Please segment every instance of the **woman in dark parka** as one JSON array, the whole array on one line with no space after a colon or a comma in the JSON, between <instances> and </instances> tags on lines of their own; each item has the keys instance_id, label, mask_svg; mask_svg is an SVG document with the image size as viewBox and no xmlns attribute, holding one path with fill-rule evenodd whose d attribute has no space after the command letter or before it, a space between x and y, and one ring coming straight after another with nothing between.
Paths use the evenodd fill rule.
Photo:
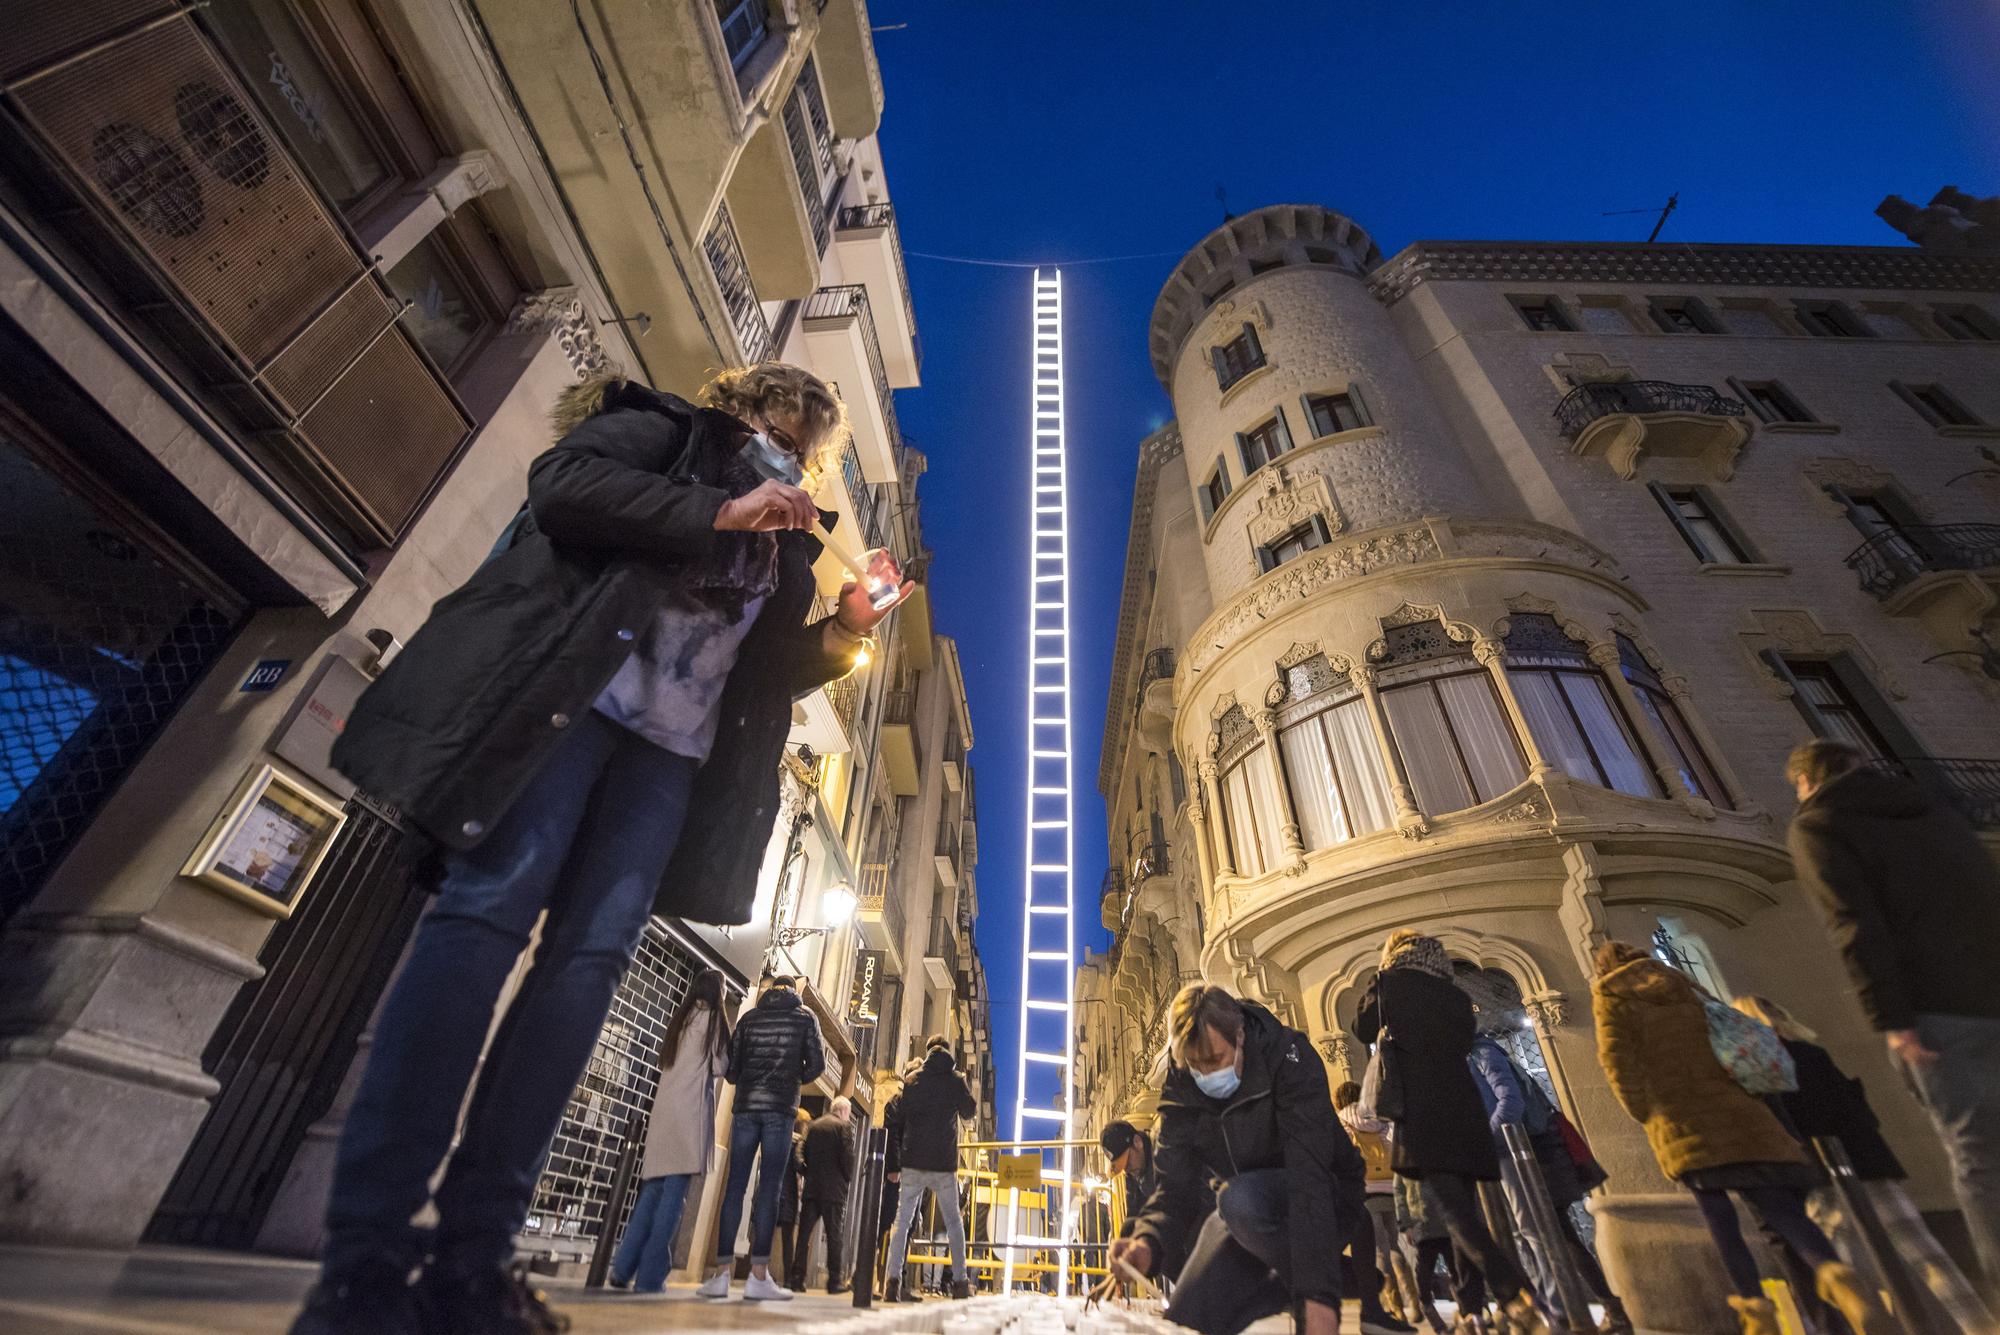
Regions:
<instances>
[{"instance_id":1,"label":"woman in dark parka","mask_svg":"<svg viewBox=\"0 0 2000 1335\"><path fill-rule=\"evenodd\" d=\"M544 1154L652 912L718 924L746 922L778 804L778 773L795 697L848 672L884 611L849 585L834 615L812 623L815 506L799 485L803 467L845 438L844 412L827 386L801 368L765 363L725 372L702 391L704 407L611 375L571 388L557 406L557 442L530 465L527 505L502 549L443 601L354 708L332 759L360 788L393 805L442 852L439 891L388 997L337 1154L321 1280L293 1328L294 1335L415 1335L421 1301L428 1335L543 1335L561 1324L509 1266ZM435 1201L439 1220L428 1252L411 1223L448 1148L475 1068L480 1082ZM480 1063L497 998L540 920L536 956ZM879 555L873 576L901 584L892 560Z\"/></svg>"},{"instance_id":2,"label":"woman in dark parka","mask_svg":"<svg viewBox=\"0 0 2000 1335\"><path fill-rule=\"evenodd\" d=\"M1459 1250L1476 1265L1517 1331L1544 1331L1519 1268L1491 1236L1480 1213L1475 1183L1500 1179L1499 1165L1483 1102L1467 1061L1476 1033L1471 998L1453 983L1451 965L1440 941L1410 929L1398 929L1384 943L1378 976L1360 1001L1354 1029L1363 1042L1372 1046L1385 1031L1393 1037L1405 1104L1396 1122L1392 1163L1396 1173L1422 1182Z\"/></svg>"}]
</instances>

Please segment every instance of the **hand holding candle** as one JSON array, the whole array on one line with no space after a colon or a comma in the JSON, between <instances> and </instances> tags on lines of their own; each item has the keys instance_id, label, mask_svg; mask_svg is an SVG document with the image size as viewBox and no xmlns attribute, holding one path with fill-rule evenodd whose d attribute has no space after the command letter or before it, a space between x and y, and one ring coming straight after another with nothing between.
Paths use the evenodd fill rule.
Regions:
<instances>
[{"instance_id":1,"label":"hand holding candle","mask_svg":"<svg viewBox=\"0 0 2000 1335\"><path fill-rule=\"evenodd\" d=\"M837 617L844 628L854 634L868 634L915 588L914 581L906 580L892 555L884 549L876 548L867 553L865 561L854 557L823 535L828 550L857 576L857 582L842 586Z\"/></svg>"}]
</instances>

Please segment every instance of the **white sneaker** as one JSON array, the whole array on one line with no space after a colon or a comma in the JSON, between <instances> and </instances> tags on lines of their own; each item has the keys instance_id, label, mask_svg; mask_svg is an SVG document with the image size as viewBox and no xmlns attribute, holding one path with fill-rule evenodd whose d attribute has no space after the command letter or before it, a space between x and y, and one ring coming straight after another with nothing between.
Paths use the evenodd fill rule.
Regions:
<instances>
[{"instance_id":1,"label":"white sneaker","mask_svg":"<svg viewBox=\"0 0 2000 1335\"><path fill-rule=\"evenodd\" d=\"M697 1296L706 1299L726 1299L729 1295L731 1276L729 1268L718 1270L697 1288Z\"/></svg>"},{"instance_id":2,"label":"white sneaker","mask_svg":"<svg viewBox=\"0 0 2000 1335\"><path fill-rule=\"evenodd\" d=\"M749 1301L788 1301L794 1297L793 1292L769 1277L760 1278L753 1273L746 1282L744 1298Z\"/></svg>"}]
</instances>

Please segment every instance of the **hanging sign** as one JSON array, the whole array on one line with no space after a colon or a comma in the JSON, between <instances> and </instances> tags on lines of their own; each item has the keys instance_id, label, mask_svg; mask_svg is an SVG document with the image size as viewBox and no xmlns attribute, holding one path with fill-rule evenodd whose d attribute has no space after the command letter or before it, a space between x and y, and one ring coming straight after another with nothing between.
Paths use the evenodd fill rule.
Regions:
<instances>
[{"instance_id":1,"label":"hanging sign","mask_svg":"<svg viewBox=\"0 0 2000 1335\"><path fill-rule=\"evenodd\" d=\"M1040 1190L1042 1183L1043 1160L1041 1153L999 1154L996 1159L997 1187L1001 1190Z\"/></svg>"},{"instance_id":2,"label":"hanging sign","mask_svg":"<svg viewBox=\"0 0 2000 1335\"><path fill-rule=\"evenodd\" d=\"M849 1023L856 1028L874 1027L879 1019L879 999L884 963L884 951L870 949L858 952L853 976L848 1009Z\"/></svg>"}]
</instances>

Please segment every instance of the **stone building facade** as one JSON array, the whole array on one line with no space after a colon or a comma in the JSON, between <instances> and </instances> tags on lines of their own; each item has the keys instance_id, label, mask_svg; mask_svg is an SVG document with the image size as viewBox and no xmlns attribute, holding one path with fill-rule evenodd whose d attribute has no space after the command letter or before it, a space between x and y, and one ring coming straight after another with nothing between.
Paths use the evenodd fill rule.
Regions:
<instances>
[{"instance_id":1,"label":"stone building facade","mask_svg":"<svg viewBox=\"0 0 2000 1335\"><path fill-rule=\"evenodd\" d=\"M1313 1035L1336 1078L1358 1077L1367 1056L1348 1029L1387 932L1412 925L1442 936L1483 1009L1584 1131L1613 1176L1592 1204L1607 1265L1650 1329L1729 1329L1692 1204L1665 1182L1598 1071L1589 1009L1589 958L1608 937L1649 944L1720 992L1778 996L1819 1030L1844 1066L1863 1076L1928 1210L1952 1203L1933 1135L1863 1023L1823 930L1793 879L1782 835L1793 805L1780 770L1788 749L1814 734L1847 738L1932 785L1990 831L2000 826L2000 468L2000 262L1956 248L1418 242L1386 260L1356 223L1324 208L1280 205L1233 218L1192 248L1160 292L1148 337L1178 420L1143 443L1100 778L1113 846L1102 911L1115 945L1084 965L1082 1071L1088 1121L1149 1113L1166 1000L1196 977L1233 986Z\"/></svg>"},{"instance_id":2,"label":"stone building facade","mask_svg":"<svg viewBox=\"0 0 2000 1335\"><path fill-rule=\"evenodd\" d=\"M10 6L0 114L0 1238L122 1246L149 1237L310 1252L363 1028L423 904L396 852L399 819L324 763L347 702L482 560L522 502L557 393L606 366L690 396L719 367L773 357L808 366L838 387L856 426L852 446L816 480L854 548L888 546L922 580L921 455L899 435L892 391L919 383L920 344L877 132L885 97L863 0L572 7L514 0L139 0ZM949 643L933 636L927 592L898 611L866 670L799 702L784 808L752 924L728 931L656 919L553 1153L529 1241L569 1257L592 1246L665 1016L696 967L721 966L741 990L765 967L797 970L864 1105L874 1085L856 1068L904 1043L851 1024L850 982L863 949L901 962L928 930L936 859L927 841L922 903L903 913L895 797L917 783L897 762L915 746L942 754L947 713L964 714ZM267 771L342 825L318 865L272 895L222 893L186 874L217 817ZM898 700L941 701L935 738Z\"/></svg>"}]
</instances>

